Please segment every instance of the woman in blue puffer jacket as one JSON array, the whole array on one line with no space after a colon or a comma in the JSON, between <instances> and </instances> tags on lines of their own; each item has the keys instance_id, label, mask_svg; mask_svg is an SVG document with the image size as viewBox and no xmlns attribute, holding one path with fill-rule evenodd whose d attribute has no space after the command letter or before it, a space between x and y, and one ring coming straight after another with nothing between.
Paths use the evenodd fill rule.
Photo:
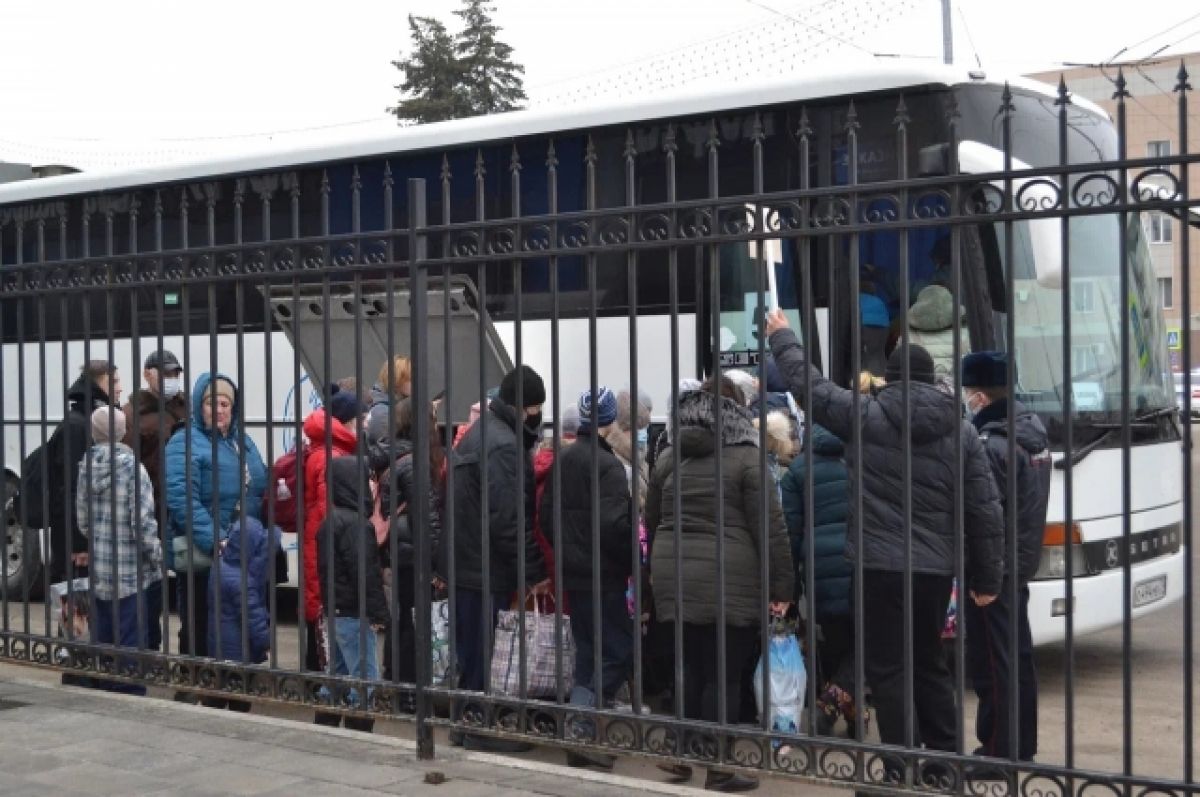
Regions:
<instances>
[{"instance_id":1,"label":"woman in blue puffer jacket","mask_svg":"<svg viewBox=\"0 0 1200 797\"><path fill-rule=\"evenodd\" d=\"M849 501L849 474L845 463L843 442L819 424L809 426L807 443L812 449L813 507L813 585L816 621L821 627L822 641L818 649L824 681L818 700L818 732L825 736L831 732L839 714L845 717L850 733L854 732L854 621L851 590L853 567L845 555ZM805 582L808 551L806 513L806 500L808 456L802 453L791 462L781 481L782 501L795 563L797 586Z\"/></svg>"},{"instance_id":2,"label":"woman in blue puffer jacket","mask_svg":"<svg viewBox=\"0 0 1200 797\"><path fill-rule=\"evenodd\" d=\"M206 373L199 376L192 391L190 424L173 435L166 448L165 486L173 540L169 548L177 578L180 621L179 652L197 656L208 656L209 579L215 541L223 539L244 510L245 516L259 521L268 472L253 441L243 434L237 422L239 392L231 379L223 375ZM189 606L190 594L194 596L195 606Z\"/></svg>"}]
</instances>

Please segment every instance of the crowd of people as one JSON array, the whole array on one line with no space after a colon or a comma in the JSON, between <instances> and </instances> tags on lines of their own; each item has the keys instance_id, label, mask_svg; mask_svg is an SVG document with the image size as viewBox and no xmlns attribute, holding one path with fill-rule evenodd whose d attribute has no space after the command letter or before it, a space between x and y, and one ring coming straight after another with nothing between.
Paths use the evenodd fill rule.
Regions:
<instances>
[{"instance_id":1,"label":"crowd of people","mask_svg":"<svg viewBox=\"0 0 1200 797\"><path fill-rule=\"evenodd\" d=\"M852 736L875 719L883 742L954 750L958 709L941 639L960 541L966 554L965 613L969 672L979 700L977 727L981 754L1031 759L1036 751L1037 691L1029 640L1026 585L1036 566L1050 483L1046 433L1037 418L1007 394L1009 358L998 352L972 353L951 370L967 397L965 411L943 387L948 367L919 345L897 347L858 397L814 369L781 311L766 321L772 355L762 390L754 374L738 371L680 385L665 433L652 440L649 397L603 386L585 391L544 431L545 384L528 365L510 371L444 447L436 406L415 405L412 364L403 356L385 363L369 391L343 380L303 422L304 438L293 451L268 464L239 422L240 388L224 373L199 374L187 394L182 367L170 351L153 352L145 362L144 385L122 408L119 375L108 362L89 362L71 389L56 473L67 501L50 517L58 578L89 574L96 607L95 642L154 649L160 645L164 562L176 573L179 653L250 663L264 662L270 654L269 590L282 524L300 535L307 669L366 679L414 680L416 656L413 611L416 589L454 590L453 674L461 690L486 690L487 641L502 609L560 594L576 646L571 704L614 708L629 703L636 637L643 635L643 682L649 703L669 708L677 697L689 719L732 724L757 721L752 678L759 655L764 599L774 614L794 616L812 600L818 643L806 658L818 685L816 734L833 734L840 720ZM1015 573L1005 569L1005 512L1016 512L1021 556ZM755 788L754 778L713 768L704 782L713 791ZM1019 750L1011 751L1007 684L1020 682ZM452 741L481 750L520 750L513 742L460 732ZM419 414L427 413L429 462L414 462ZM612 768L612 757L572 751L570 765ZM954 525L957 457L963 462L963 525ZM432 584L415 585L421 550L428 552ZM1017 469L1018 502L1008 507L1005 488L1009 468ZM1015 417L1017 462L1009 462L1008 416ZM913 705L905 703L906 660L912 655ZM204 699L206 705L247 711L244 701ZM675 639L682 638L682 684L675 680ZM350 714L345 726L369 731L372 721ZM317 723L340 724L342 712L319 712ZM689 766L664 766L675 779L691 778ZM428 494L417 495L418 468L428 475ZM1019 650L1006 645L1012 623L1018 625ZM855 683L857 657L864 663L866 684Z\"/></svg>"}]
</instances>

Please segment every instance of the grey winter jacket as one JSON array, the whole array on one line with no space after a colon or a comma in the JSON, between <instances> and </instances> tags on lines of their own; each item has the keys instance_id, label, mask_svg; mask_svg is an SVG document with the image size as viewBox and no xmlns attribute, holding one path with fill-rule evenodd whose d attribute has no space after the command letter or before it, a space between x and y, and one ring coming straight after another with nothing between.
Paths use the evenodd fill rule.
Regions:
<instances>
[{"instance_id":1,"label":"grey winter jacket","mask_svg":"<svg viewBox=\"0 0 1200 797\"><path fill-rule=\"evenodd\" d=\"M1048 435L1040 419L1018 402L1012 402L1016 450L1016 481L1017 517L1016 522L1018 557L1017 571L1019 584L1023 586L1033 577L1039 567L1050 488L1052 460L1048 447ZM973 420L989 459L1007 522L1009 447L1007 418L1009 403L1007 399L999 399L981 410ZM1007 556L1008 546L1006 541L1005 550ZM1006 521L1005 532L1009 529Z\"/></svg>"},{"instance_id":2,"label":"grey winter jacket","mask_svg":"<svg viewBox=\"0 0 1200 797\"><path fill-rule=\"evenodd\" d=\"M720 455L723 469L720 490L723 500L725 624L742 627L759 625L764 590L760 578L761 490L767 490L768 512L765 523L769 580L766 597L772 601L789 601L793 599L794 577L790 545L779 497L769 474L761 468L758 434L749 410L728 399L722 399L721 447L715 446L716 415L712 393L694 390L679 396L680 513L678 538L682 564L682 621L695 624L718 623L717 490L714 458ZM675 622L676 612L675 454L668 448L662 451L651 478L646 506L646 523L651 539L651 573L656 614L663 622Z\"/></svg>"},{"instance_id":3,"label":"grey winter jacket","mask_svg":"<svg viewBox=\"0 0 1200 797\"><path fill-rule=\"evenodd\" d=\"M1003 578L1003 515L991 468L975 429L963 420L955 398L928 384L910 381L911 421L911 532L914 573L952 575L955 571L955 543L954 512L956 489L955 448L961 448L964 479L964 526L967 573L977 593L996 594ZM856 551L854 531L847 534L847 556L853 561L859 557L865 570L903 571L905 564L904 469L904 384L891 383L875 396L857 396L857 406L861 420L862 514L863 551ZM806 353L789 328L770 336L772 351L797 400L812 416L813 420L844 440L853 441L855 394L825 378L807 362ZM847 442L846 457L853 491L857 451ZM806 371L811 372L812 396L807 403L804 391ZM856 529L853 514L848 529Z\"/></svg>"}]
</instances>

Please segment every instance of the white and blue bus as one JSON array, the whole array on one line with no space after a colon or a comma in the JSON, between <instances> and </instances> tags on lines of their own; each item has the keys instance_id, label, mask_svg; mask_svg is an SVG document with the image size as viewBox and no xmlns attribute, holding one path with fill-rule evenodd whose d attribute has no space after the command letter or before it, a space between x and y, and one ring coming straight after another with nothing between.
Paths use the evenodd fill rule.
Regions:
<instances>
[{"instance_id":1,"label":"white and blue bus","mask_svg":"<svg viewBox=\"0 0 1200 797\"><path fill-rule=\"evenodd\" d=\"M406 225L405 180L419 176L427 182L430 224L710 199L714 184L721 198L847 185L853 171L862 190L901 178L896 120L901 96L906 110L904 159L934 175L954 161L962 173L995 173L1005 165L999 113L1005 82L951 68L898 66L608 106L518 112L403 129L384 135L289 151L273 150L184 165L67 175L0 185L0 276L7 268L99 255L158 251L169 279L173 253L240 251L260 240L270 259L286 248L302 260L306 240L401 229ZM1134 616L1165 607L1184 596L1180 440L1153 273L1139 218L1110 213L1070 218L1073 510L1065 526L1064 469L1056 469L1041 568L1029 591L1034 642L1061 640L1069 610L1078 635L1117 625L1123 620L1123 568L1131 565ZM143 355L165 342L195 374L208 369L214 335L219 368L242 375L247 424L276 457L292 442L295 415L314 405L312 386L355 374L369 383L381 366L388 309L397 317L397 352L406 348L407 300L387 301L377 282L367 308L337 310L306 286L301 314L287 278L269 292L241 291L236 280L192 293L159 285L107 309L101 296L49 291L38 305L6 301L2 318L4 457L8 487L15 490L22 458L62 416L64 390L86 355L113 358L129 385L140 376L131 337L136 329ZM704 246L678 265L675 319L665 250L640 252L633 280L625 254L597 256L597 338L601 381L629 383L631 316L636 310L637 381L663 419L669 402L673 353L683 376L702 376L714 359L710 315L719 304L721 349L730 365L754 361L758 291L753 263L760 257L772 263L771 292L799 328L805 279L813 300L809 347L826 374L845 386L855 382L849 273L867 273L893 319L902 318L900 272L906 262L912 287L933 280L950 227L928 222L907 232L861 230L851 235L787 236L719 247L719 265ZM1065 447L1061 220L1054 218L999 223L983 218L958 234L966 348L1015 350L1021 399L1042 417L1059 461ZM558 263L559 362L551 361L551 277L547 263L528 262L519 273L499 263L461 271L455 302L471 330L484 319L491 374L515 360L517 297L520 293L521 360L558 379L564 403L589 384L588 338L591 297L581 258L563 257ZM1045 169L1059 165L1059 110L1053 88L1017 79L1011 87L1013 168ZM1117 159L1117 134L1107 114L1084 100L1068 104L1068 159L1076 165ZM35 584L44 546L8 513L8 585ZM1122 502L1122 371L1129 372L1132 503ZM460 422L479 387L473 363L454 383L465 387L448 420ZM1123 307L1131 319L1132 359L1120 361ZM850 170L847 122L856 122L857 168ZM1074 607L1066 599L1067 546L1072 549ZM368 349L354 349L354 319L366 324ZM1130 264L1128 302L1119 293L1121 262ZM1005 340L1008 314L1015 316L1015 340ZM331 287L333 302L348 295L340 282ZM1011 307L1005 295L1009 267L1014 288ZM708 275L720 267L719 296ZM1005 262L1009 228L1014 260ZM1122 539L1128 515L1133 538ZM677 323L678 348L668 345Z\"/></svg>"}]
</instances>

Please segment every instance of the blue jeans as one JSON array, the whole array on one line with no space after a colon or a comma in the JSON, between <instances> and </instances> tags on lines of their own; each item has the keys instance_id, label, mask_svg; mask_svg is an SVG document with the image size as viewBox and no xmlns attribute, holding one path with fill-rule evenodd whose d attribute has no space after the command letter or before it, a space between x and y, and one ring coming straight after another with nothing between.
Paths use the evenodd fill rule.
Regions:
<instances>
[{"instance_id":1,"label":"blue jeans","mask_svg":"<svg viewBox=\"0 0 1200 797\"><path fill-rule=\"evenodd\" d=\"M161 582L156 582L140 593L116 600L116 623L114 627L114 601L96 598L96 610L92 625L93 641L98 644L110 644L122 647L141 649L156 649L161 642L161 613L162 595ZM147 694L144 686L112 682L99 684L110 691L141 695ZM131 668L135 665L131 660L118 658L116 665L118 670ZM139 628L138 619L138 597L144 597L143 610L143 623Z\"/></svg>"},{"instance_id":2,"label":"blue jeans","mask_svg":"<svg viewBox=\"0 0 1200 797\"><path fill-rule=\"evenodd\" d=\"M365 630L365 648L362 644L362 623L358 617L336 617L334 621L334 632L331 646L335 674L375 681L380 679L376 632L368 626ZM353 689L347 696L348 705L357 708L360 704L358 689ZM372 690L367 690L369 699Z\"/></svg>"}]
</instances>

